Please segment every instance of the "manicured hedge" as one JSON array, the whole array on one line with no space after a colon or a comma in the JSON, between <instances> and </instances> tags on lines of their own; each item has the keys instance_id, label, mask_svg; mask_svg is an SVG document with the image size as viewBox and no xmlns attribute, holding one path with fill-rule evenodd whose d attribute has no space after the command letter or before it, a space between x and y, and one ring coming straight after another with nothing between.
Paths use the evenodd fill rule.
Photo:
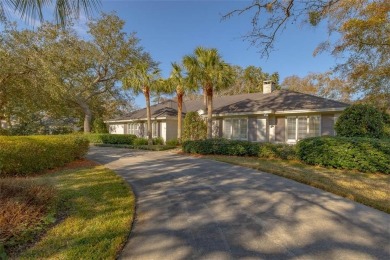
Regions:
<instances>
[{"instance_id":1,"label":"manicured hedge","mask_svg":"<svg viewBox=\"0 0 390 260\"><path fill-rule=\"evenodd\" d=\"M176 148L176 146L168 145L132 145L114 144L95 144L95 146L102 147L113 147L118 148L137 149L143 150L158 151L163 151L172 149Z\"/></svg>"},{"instance_id":2,"label":"manicured hedge","mask_svg":"<svg viewBox=\"0 0 390 260\"><path fill-rule=\"evenodd\" d=\"M84 157L88 151L89 146L89 142L85 137L77 135L65 135L61 136L0 136L0 175L24 175L38 172L56 167L61 166L78 158Z\"/></svg>"},{"instance_id":3,"label":"manicured hedge","mask_svg":"<svg viewBox=\"0 0 390 260\"><path fill-rule=\"evenodd\" d=\"M90 143L99 144L125 144L132 145L134 141L137 137L135 135L123 134L88 134L84 136L86 136L90 142Z\"/></svg>"},{"instance_id":4,"label":"manicured hedge","mask_svg":"<svg viewBox=\"0 0 390 260\"><path fill-rule=\"evenodd\" d=\"M188 153L207 154L227 155L242 156L258 156L264 158L297 159L296 154L295 147L291 145L283 144L261 143L255 143L247 141L243 141L222 139L205 139L207 140L185 141L182 147L183 151Z\"/></svg>"},{"instance_id":5,"label":"manicured hedge","mask_svg":"<svg viewBox=\"0 0 390 260\"><path fill-rule=\"evenodd\" d=\"M297 152L296 150L296 146L294 145L284 144L266 143L262 143L258 145L260 145L259 152L258 156L261 158L279 158L285 160L298 160Z\"/></svg>"},{"instance_id":6,"label":"manicured hedge","mask_svg":"<svg viewBox=\"0 0 390 260\"><path fill-rule=\"evenodd\" d=\"M148 145L148 139L146 138L138 138L138 137L134 139L133 144L135 146ZM160 137L157 137L152 139L153 145L164 145L164 139Z\"/></svg>"},{"instance_id":7,"label":"manicured hedge","mask_svg":"<svg viewBox=\"0 0 390 260\"><path fill-rule=\"evenodd\" d=\"M324 166L328 167L348 169L356 169L365 172L381 172L390 174L390 139L359 138L337 137L316 137L302 140L297 144L297 152L300 159L307 164Z\"/></svg>"},{"instance_id":8,"label":"manicured hedge","mask_svg":"<svg viewBox=\"0 0 390 260\"><path fill-rule=\"evenodd\" d=\"M259 144L253 143L246 141L242 141L222 139L204 139L206 140L201 140L187 141L183 142L182 148L184 152L188 153L207 154L231 155L244 156L257 156L259 149Z\"/></svg>"}]
</instances>

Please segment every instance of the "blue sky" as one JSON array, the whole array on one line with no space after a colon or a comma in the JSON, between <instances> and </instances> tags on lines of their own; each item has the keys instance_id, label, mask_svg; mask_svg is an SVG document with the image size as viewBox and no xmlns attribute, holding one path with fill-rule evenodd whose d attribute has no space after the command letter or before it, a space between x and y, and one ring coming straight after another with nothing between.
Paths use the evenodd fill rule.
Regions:
<instances>
[{"instance_id":1,"label":"blue sky","mask_svg":"<svg viewBox=\"0 0 390 260\"><path fill-rule=\"evenodd\" d=\"M222 15L233 9L247 5L252 1L102 1L102 10L106 12L115 11L121 19L126 21L125 30L129 32L135 31L146 51L150 52L153 58L161 63L160 67L165 78L170 74L170 63L176 61L180 62L183 56L192 53L196 46L201 46L217 48L226 62L244 67L251 65L257 66L270 73L279 72L281 79L293 75L304 76L311 72L325 72L335 65L335 59L327 53L313 57L312 52L320 42L327 39L327 31L325 26L314 28L297 24L289 27L280 35L275 46L276 50L267 58L262 58L255 47L251 46L249 42L243 40L241 36L251 29L250 16L236 16L221 22ZM140 107L144 105L142 97L135 100Z\"/></svg>"},{"instance_id":2,"label":"blue sky","mask_svg":"<svg viewBox=\"0 0 390 260\"><path fill-rule=\"evenodd\" d=\"M251 65L257 66L270 73L279 72L281 81L286 77L293 75L304 76L311 72L324 72L335 66L336 60L328 53L324 53L315 57L312 54L317 45L328 38L326 27L321 25L315 28L305 25L295 24L290 26L282 33L278 35L275 49L268 58L262 58L255 47L251 46L249 42L243 40L241 36L251 29L251 19L250 15L233 17L228 20L221 21L222 14L237 8L247 5L252 1L219 1L215 0L191 1L134 1L130 0L114 1L102 0L101 11L106 12L115 11L119 17L125 21L125 32L136 32L141 41L141 45L152 55L153 59L159 62L163 77L169 76L171 62L180 61L184 55L192 53L196 46L200 46L217 48L226 62L244 67ZM85 26L79 20L76 25L77 29L81 33L85 32ZM142 97L136 97L137 106L144 106L144 101Z\"/></svg>"}]
</instances>

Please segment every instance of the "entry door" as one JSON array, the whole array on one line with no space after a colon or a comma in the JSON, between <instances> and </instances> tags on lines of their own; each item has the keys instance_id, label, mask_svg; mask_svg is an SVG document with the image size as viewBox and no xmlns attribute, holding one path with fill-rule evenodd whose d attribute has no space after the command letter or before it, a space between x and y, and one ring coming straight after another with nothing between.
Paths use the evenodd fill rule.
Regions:
<instances>
[{"instance_id":1,"label":"entry door","mask_svg":"<svg viewBox=\"0 0 390 260\"><path fill-rule=\"evenodd\" d=\"M264 118L262 119L257 119L257 141L263 142L267 141L266 130L266 119Z\"/></svg>"}]
</instances>

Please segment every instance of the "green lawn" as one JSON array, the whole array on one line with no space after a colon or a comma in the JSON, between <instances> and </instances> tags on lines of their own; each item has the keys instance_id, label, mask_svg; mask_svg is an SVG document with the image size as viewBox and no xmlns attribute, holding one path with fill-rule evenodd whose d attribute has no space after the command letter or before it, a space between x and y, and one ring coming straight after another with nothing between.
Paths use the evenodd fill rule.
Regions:
<instances>
[{"instance_id":1,"label":"green lawn","mask_svg":"<svg viewBox=\"0 0 390 260\"><path fill-rule=\"evenodd\" d=\"M271 173L319 188L350 199L385 212L390 213L390 175L377 173L365 173L348 170L339 170L307 165L296 161L291 161L267 159L262 159L254 157L222 156L218 155L205 155L201 157L215 160L256 169L262 171Z\"/></svg>"},{"instance_id":2,"label":"green lawn","mask_svg":"<svg viewBox=\"0 0 390 260\"><path fill-rule=\"evenodd\" d=\"M17 258L24 259L40 259L44 258L57 259L115 259L126 241L130 231L135 209L135 199L133 193L128 185L112 171L100 166L92 166L80 168L70 169L35 177L33 182L52 185L56 191L57 211L56 216L62 219L49 229L36 244L21 253Z\"/></svg>"}]
</instances>

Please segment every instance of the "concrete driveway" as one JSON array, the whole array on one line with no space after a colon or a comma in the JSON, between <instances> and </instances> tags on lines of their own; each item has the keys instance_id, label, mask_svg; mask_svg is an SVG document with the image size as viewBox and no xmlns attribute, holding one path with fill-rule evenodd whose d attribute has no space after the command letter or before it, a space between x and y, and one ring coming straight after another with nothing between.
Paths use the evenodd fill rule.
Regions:
<instances>
[{"instance_id":1,"label":"concrete driveway","mask_svg":"<svg viewBox=\"0 0 390 260\"><path fill-rule=\"evenodd\" d=\"M224 163L178 155L168 152L151 152L112 148L91 147L88 158L103 164L114 170L131 184L137 196L136 220L130 237L121 255L121 259L285 259L390 259L390 215L334 195L278 176Z\"/></svg>"}]
</instances>

